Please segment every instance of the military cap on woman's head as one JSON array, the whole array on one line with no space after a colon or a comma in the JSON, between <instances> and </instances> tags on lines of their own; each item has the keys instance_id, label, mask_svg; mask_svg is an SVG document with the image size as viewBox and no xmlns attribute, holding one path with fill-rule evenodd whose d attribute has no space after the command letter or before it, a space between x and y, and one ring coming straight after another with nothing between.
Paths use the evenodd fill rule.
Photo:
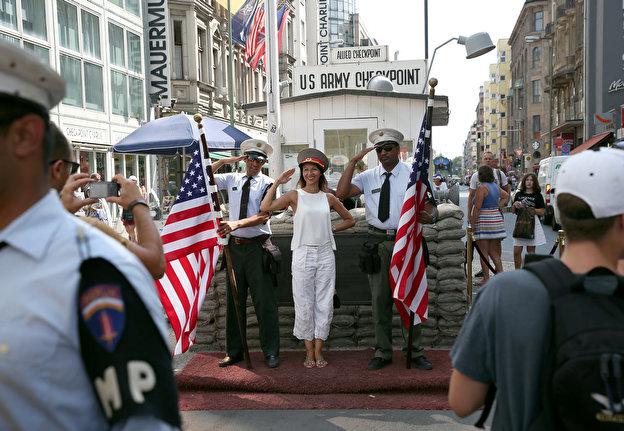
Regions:
<instances>
[{"instance_id":1,"label":"military cap on woman's head","mask_svg":"<svg viewBox=\"0 0 624 431\"><path fill-rule=\"evenodd\" d=\"M308 148L299 152L297 159L298 165L300 166L305 163L313 163L320 167L322 172L325 172L329 166L329 161L327 157L324 153L319 150L312 148Z\"/></svg>"}]
</instances>

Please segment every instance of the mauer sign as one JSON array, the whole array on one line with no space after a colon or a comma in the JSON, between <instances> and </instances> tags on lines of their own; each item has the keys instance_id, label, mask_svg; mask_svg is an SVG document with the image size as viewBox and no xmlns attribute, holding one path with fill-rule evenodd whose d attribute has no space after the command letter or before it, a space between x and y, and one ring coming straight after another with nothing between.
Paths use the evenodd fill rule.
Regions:
<instances>
[{"instance_id":1,"label":"mauer sign","mask_svg":"<svg viewBox=\"0 0 624 431\"><path fill-rule=\"evenodd\" d=\"M162 106L170 106L171 102L170 88L169 61L169 53L168 24L167 0L148 0L145 16L145 37L146 57L148 89L148 93L153 104L157 98Z\"/></svg>"},{"instance_id":2,"label":"mauer sign","mask_svg":"<svg viewBox=\"0 0 624 431\"><path fill-rule=\"evenodd\" d=\"M415 60L411 61L401 61L372 63L364 65L360 64L348 64L325 66L312 66L296 67L293 72L294 96L345 89L366 89L369 80L376 75L384 75L392 81L396 92L422 94L424 89L423 81L426 74L426 62L422 60Z\"/></svg>"},{"instance_id":3,"label":"mauer sign","mask_svg":"<svg viewBox=\"0 0 624 431\"><path fill-rule=\"evenodd\" d=\"M358 47L334 48L331 49L331 60L332 64L350 63L377 62L375 61L387 61L388 46L360 46Z\"/></svg>"}]
</instances>

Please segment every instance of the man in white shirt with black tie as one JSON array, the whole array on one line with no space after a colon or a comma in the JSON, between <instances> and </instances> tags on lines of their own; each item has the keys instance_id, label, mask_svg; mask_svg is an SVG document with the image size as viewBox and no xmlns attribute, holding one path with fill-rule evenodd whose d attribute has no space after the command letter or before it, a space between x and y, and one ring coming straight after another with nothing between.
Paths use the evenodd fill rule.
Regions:
<instances>
[{"instance_id":1,"label":"man in white shirt with black tie","mask_svg":"<svg viewBox=\"0 0 624 431\"><path fill-rule=\"evenodd\" d=\"M271 178L261 173L262 166L266 163L273 150L265 141L254 139L248 139L241 144L242 156L221 159L212 164L215 172L225 164L244 161L246 165L246 173L236 173L216 174L215 179L218 189L227 191L229 203L229 214L228 221L222 223L218 230L221 236L232 234L229 241L231 258L237 284L241 315L246 323L246 307L248 292L250 290L260 329L260 342L268 367L275 368L279 365L279 328L276 291L271 275L265 267L263 257L264 252L263 245L271 236L269 221L269 214L260 211L260 204L264 195L273 182ZM219 367L227 367L243 360L243 347L237 320L234 302L228 288L227 295L226 339L226 357L219 363Z\"/></svg>"},{"instance_id":2,"label":"man in white shirt with black tie","mask_svg":"<svg viewBox=\"0 0 624 431\"><path fill-rule=\"evenodd\" d=\"M373 319L375 334L375 355L367 366L371 370L381 369L392 362L392 310L393 302L389 276L389 268L404 198L411 171L411 165L399 160L400 146L404 138L400 131L385 128L370 133L369 139L374 145L363 150L352 158L348 163L337 187L336 194L341 199L365 194L366 219L369 225L369 243L376 243L381 264L379 270L368 275L372 297ZM420 346L421 330L420 325L414 327L413 340L413 361L417 368L430 370L433 366L424 355L424 349ZM376 151L380 164L353 177L356 164L372 150ZM426 223L432 221L430 214L420 214L420 220Z\"/></svg>"}]
</instances>

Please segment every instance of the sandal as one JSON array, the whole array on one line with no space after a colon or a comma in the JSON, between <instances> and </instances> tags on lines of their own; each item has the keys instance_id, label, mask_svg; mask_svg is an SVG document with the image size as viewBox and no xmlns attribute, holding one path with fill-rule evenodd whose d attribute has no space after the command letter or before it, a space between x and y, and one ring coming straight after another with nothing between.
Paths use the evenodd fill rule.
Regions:
<instances>
[{"instance_id":1,"label":"sandal","mask_svg":"<svg viewBox=\"0 0 624 431\"><path fill-rule=\"evenodd\" d=\"M316 364L314 359L309 357L306 357L303 363L304 367L309 368L313 368L315 365Z\"/></svg>"},{"instance_id":2,"label":"sandal","mask_svg":"<svg viewBox=\"0 0 624 431\"><path fill-rule=\"evenodd\" d=\"M323 358L316 360L316 367L321 368L322 368L328 365L328 362Z\"/></svg>"}]
</instances>

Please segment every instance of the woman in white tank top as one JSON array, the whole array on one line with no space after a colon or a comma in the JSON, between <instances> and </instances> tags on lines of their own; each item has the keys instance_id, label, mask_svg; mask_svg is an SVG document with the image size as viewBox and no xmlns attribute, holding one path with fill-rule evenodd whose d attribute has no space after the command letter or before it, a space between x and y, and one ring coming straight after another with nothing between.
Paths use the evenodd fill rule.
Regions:
<instances>
[{"instance_id":1,"label":"woman in white tank top","mask_svg":"<svg viewBox=\"0 0 624 431\"><path fill-rule=\"evenodd\" d=\"M332 193L326 193L327 183L324 173L329 164L327 157L321 152L315 149L306 149L299 153L298 158L300 172L299 189L288 192L278 199L274 200L276 190L279 185L287 183L295 172L294 168L286 171L280 175L269 189L261 204L261 211L266 212L281 210L291 207L294 214L293 222L292 257L293 297L295 308L295 321L293 333L298 339L303 339L306 347L305 367L310 368L315 366L321 368L327 365L322 353L323 345L328 336L333 315L333 297L335 290L335 258L333 252L336 248L333 233L352 227L356 222L341 202ZM344 219L341 223L331 226L330 210L334 210Z\"/></svg>"}]
</instances>

